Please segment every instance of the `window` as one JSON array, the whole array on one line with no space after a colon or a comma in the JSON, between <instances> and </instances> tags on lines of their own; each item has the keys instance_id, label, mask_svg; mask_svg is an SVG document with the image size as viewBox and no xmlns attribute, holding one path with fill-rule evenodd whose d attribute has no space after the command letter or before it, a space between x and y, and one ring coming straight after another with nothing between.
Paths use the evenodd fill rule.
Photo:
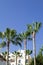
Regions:
<instances>
[{"instance_id":1,"label":"window","mask_svg":"<svg viewBox=\"0 0 43 65\"><path fill-rule=\"evenodd\" d=\"M26 59L26 63L28 63L28 59Z\"/></svg>"},{"instance_id":2,"label":"window","mask_svg":"<svg viewBox=\"0 0 43 65\"><path fill-rule=\"evenodd\" d=\"M19 63L21 63L21 60L19 60Z\"/></svg>"},{"instance_id":3,"label":"window","mask_svg":"<svg viewBox=\"0 0 43 65\"><path fill-rule=\"evenodd\" d=\"M8 56L9 58L11 57L9 56Z\"/></svg>"}]
</instances>

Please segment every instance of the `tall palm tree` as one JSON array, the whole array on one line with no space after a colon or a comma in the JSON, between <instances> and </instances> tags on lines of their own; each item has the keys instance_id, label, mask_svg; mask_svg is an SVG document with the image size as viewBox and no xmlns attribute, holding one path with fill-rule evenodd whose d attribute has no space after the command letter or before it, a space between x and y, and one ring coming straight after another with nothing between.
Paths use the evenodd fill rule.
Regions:
<instances>
[{"instance_id":1,"label":"tall palm tree","mask_svg":"<svg viewBox=\"0 0 43 65\"><path fill-rule=\"evenodd\" d=\"M10 43L14 44L15 45L20 45L21 47L21 42L20 44L21 39L19 39L19 36L18 38L16 30L11 29L7 28L5 32L1 33L3 32L0 32L0 38L4 39L3 40L1 44L0 43L0 47L4 47L7 46L7 65L9 65L9 49Z\"/></svg>"},{"instance_id":2,"label":"tall palm tree","mask_svg":"<svg viewBox=\"0 0 43 65\"><path fill-rule=\"evenodd\" d=\"M24 45L25 55L25 65L26 65L26 54L27 44L27 40L31 40L30 36L30 32L29 31L25 31L27 32L24 32L20 34L19 35L22 40L23 43L24 41Z\"/></svg>"},{"instance_id":3,"label":"tall palm tree","mask_svg":"<svg viewBox=\"0 0 43 65\"><path fill-rule=\"evenodd\" d=\"M27 27L31 32L33 40L33 48L34 60L34 65L36 65L36 45L35 40L36 34L39 30L41 26L41 22L36 22L31 25L28 25Z\"/></svg>"},{"instance_id":4,"label":"tall palm tree","mask_svg":"<svg viewBox=\"0 0 43 65\"><path fill-rule=\"evenodd\" d=\"M20 56L20 52L15 51L15 52L12 53L14 54L16 58L15 57L16 63L16 65L17 65L17 57Z\"/></svg>"},{"instance_id":5,"label":"tall palm tree","mask_svg":"<svg viewBox=\"0 0 43 65\"><path fill-rule=\"evenodd\" d=\"M30 31L25 31L27 32L24 32L20 34L19 35L20 38L24 44L24 50L28 49L27 48L27 40L32 40L32 38L30 38Z\"/></svg>"}]
</instances>

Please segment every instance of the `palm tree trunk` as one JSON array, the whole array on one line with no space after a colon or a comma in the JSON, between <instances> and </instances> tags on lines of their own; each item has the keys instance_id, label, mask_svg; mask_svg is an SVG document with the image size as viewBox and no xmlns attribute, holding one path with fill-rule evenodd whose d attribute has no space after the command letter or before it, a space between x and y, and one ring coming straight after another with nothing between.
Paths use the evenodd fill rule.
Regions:
<instances>
[{"instance_id":1,"label":"palm tree trunk","mask_svg":"<svg viewBox=\"0 0 43 65\"><path fill-rule=\"evenodd\" d=\"M24 39L24 44L25 56L25 65L26 65L26 53L27 45L27 41L28 40Z\"/></svg>"},{"instance_id":2,"label":"palm tree trunk","mask_svg":"<svg viewBox=\"0 0 43 65\"><path fill-rule=\"evenodd\" d=\"M7 42L7 65L9 65L9 42Z\"/></svg>"},{"instance_id":3,"label":"palm tree trunk","mask_svg":"<svg viewBox=\"0 0 43 65\"><path fill-rule=\"evenodd\" d=\"M17 65L17 54L16 56L16 65Z\"/></svg>"},{"instance_id":4,"label":"palm tree trunk","mask_svg":"<svg viewBox=\"0 0 43 65\"><path fill-rule=\"evenodd\" d=\"M27 41L28 40L24 39L24 50L28 49L27 48Z\"/></svg>"},{"instance_id":5,"label":"palm tree trunk","mask_svg":"<svg viewBox=\"0 0 43 65\"><path fill-rule=\"evenodd\" d=\"M33 32L33 49L34 61L34 65L36 65L36 48L35 37L35 32Z\"/></svg>"}]
</instances>

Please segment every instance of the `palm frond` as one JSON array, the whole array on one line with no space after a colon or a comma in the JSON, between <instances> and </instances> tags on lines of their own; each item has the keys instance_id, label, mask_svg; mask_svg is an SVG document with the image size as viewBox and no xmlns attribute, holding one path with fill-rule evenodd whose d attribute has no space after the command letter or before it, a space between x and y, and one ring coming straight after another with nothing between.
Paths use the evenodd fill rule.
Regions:
<instances>
[{"instance_id":1,"label":"palm frond","mask_svg":"<svg viewBox=\"0 0 43 65\"><path fill-rule=\"evenodd\" d=\"M5 37L4 32L0 32L0 38L4 39L3 38Z\"/></svg>"},{"instance_id":2,"label":"palm frond","mask_svg":"<svg viewBox=\"0 0 43 65\"><path fill-rule=\"evenodd\" d=\"M18 46L22 47L21 42L18 40L11 40L12 44L15 45L20 45Z\"/></svg>"},{"instance_id":3,"label":"palm frond","mask_svg":"<svg viewBox=\"0 0 43 65\"><path fill-rule=\"evenodd\" d=\"M0 32L0 38L2 38L2 32Z\"/></svg>"},{"instance_id":4,"label":"palm frond","mask_svg":"<svg viewBox=\"0 0 43 65\"><path fill-rule=\"evenodd\" d=\"M33 24L33 29L35 32L39 32L37 31L39 30L41 26L41 22L36 22L34 23Z\"/></svg>"},{"instance_id":5,"label":"palm frond","mask_svg":"<svg viewBox=\"0 0 43 65\"><path fill-rule=\"evenodd\" d=\"M9 36L10 32L10 28L6 28L6 32Z\"/></svg>"},{"instance_id":6,"label":"palm frond","mask_svg":"<svg viewBox=\"0 0 43 65\"><path fill-rule=\"evenodd\" d=\"M10 40L12 44L13 44L17 43L15 41L11 39L12 40Z\"/></svg>"},{"instance_id":7,"label":"palm frond","mask_svg":"<svg viewBox=\"0 0 43 65\"><path fill-rule=\"evenodd\" d=\"M15 45L20 45L18 46L22 47L21 42L19 41L17 41Z\"/></svg>"},{"instance_id":8,"label":"palm frond","mask_svg":"<svg viewBox=\"0 0 43 65\"><path fill-rule=\"evenodd\" d=\"M26 50L26 54L30 55L31 53L32 55L32 50Z\"/></svg>"},{"instance_id":9,"label":"palm frond","mask_svg":"<svg viewBox=\"0 0 43 65\"><path fill-rule=\"evenodd\" d=\"M21 35L22 40L27 38L27 33L25 32L24 31Z\"/></svg>"},{"instance_id":10,"label":"palm frond","mask_svg":"<svg viewBox=\"0 0 43 65\"><path fill-rule=\"evenodd\" d=\"M14 39L17 34L16 30L13 30L12 28L11 33L11 38Z\"/></svg>"},{"instance_id":11,"label":"palm frond","mask_svg":"<svg viewBox=\"0 0 43 65\"><path fill-rule=\"evenodd\" d=\"M21 55L20 54L20 52L14 51L13 54L17 56Z\"/></svg>"},{"instance_id":12,"label":"palm frond","mask_svg":"<svg viewBox=\"0 0 43 65\"><path fill-rule=\"evenodd\" d=\"M27 24L27 28L28 32L32 33L33 29L33 28L31 24Z\"/></svg>"},{"instance_id":13,"label":"palm frond","mask_svg":"<svg viewBox=\"0 0 43 65\"><path fill-rule=\"evenodd\" d=\"M17 40L22 42L22 39L18 34L16 37L16 41Z\"/></svg>"},{"instance_id":14,"label":"palm frond","mask_svg":"<svg viewBox=\"0 0 43 65\"><path fill-rule=\"evenodd\" d=\"M43 51L43 45L42 48L39 50Z\"/></svg>"},{"instance_id":15,"label":"palm frond","mask_svg":"<svg viewBox=\"0 0 43 65\"><path fill-rule=\"evenodd\" d=\"M6 28L6 31L4 33L6 38L9 39L10 39L10 30L11 32L10 28Z\"/></svg>"},{"instance_id":16,"label":"palm frond","mask_svg":"<svg viewBox=\"0 0 43 65\"><path fill-rule=\"evenodd\" d=\"M4 41L0 44L0 48L2 48L6 46L6 42Z\"/></svg>"},{"instance_id":17,"label":"palm frond","mask_svg":"<svg viewBox=\"0 0 43 65\"><path fill-rule=\"evenodd\" d=\"M6 51L1 53L4 55L7 55L7 52Z\"/></svg>"}]
</instances>

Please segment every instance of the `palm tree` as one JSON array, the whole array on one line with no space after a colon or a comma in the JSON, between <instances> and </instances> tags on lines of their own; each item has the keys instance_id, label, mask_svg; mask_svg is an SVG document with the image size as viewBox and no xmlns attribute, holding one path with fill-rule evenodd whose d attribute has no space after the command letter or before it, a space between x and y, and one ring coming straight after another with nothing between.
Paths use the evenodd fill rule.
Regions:
<instances>
[{"instance_id":1,"label":"palm tree","mask_svg":"<svg viewBox=\"0 0 43 65\"><path fill-rule=\"evenodd\" d=\"M9 65L9 49L10 43L14 44L15 45L20 45L21 47L21 42L20 44L21 40L20 38L19 40L19 36L18 38L16 30L11 29L7 28L5 32L1 33L3 32L0 32L0 38L4 39L3 40L1 44L0 43L0 47L4 47L7 46L7 65Z\"/></svg>"},{"instance_id":2,"label":"palm tree","mask_svg":"<svg viewBox=\"0 0 43 65\"><path fill-rule=\"evenodd\" d=\"M32 50L26 50L26 55L28 55L28 64L29 65L31 61L31 59L29 55L32 54Z\"/></svg>"},{"instance_id":3,"label":"palm tree","mask_svg":"<svg viewBox=\"0 0 43 65\"><path fill-rule=\"evenodd\" d=\"M32 54L32 50L26 50L26 55L28 55Z\"/></svg>"},{"instance_id":4,"label":"palm tree","mask_svg":"<svg viewBox=\"0 0 43 65\"><path fill-rule=\"evenodd\" d=\"M7 59L7 52L5 51L6 52L2 52L3 57L6 61ZM6 63L7 65L7 62Z\"/></svg>"},{"instance_id":5,"label":"palm tree","mask_svg":"<svg viewBox=\"0 0 43 65\"><path fill-rule=\"evenodd\" d=\"M31 32L33 40L33 48L34 60L34 65L36 65L36 45L35 40L36 34L39 30L41 26L41 23L40 22L36 22L31 25L28 25L27 27Z\"/></svg>"},{"instance_id":6,"label":"palm tree","mask_svg":"<svg viewBox=\"0 0 43 65\"><path fill-rule=\"evenodd\" d=\"M16 58L15 57L16 63L16 65L17 65L17 57L20 56L20 52L15 51L15 52L12 53L14 54Z\"/></svg>"},{"instance_id":7,"label":"palm tree","mask_svg":"<svg viewBox=\"0 0 43 65\"><path fill-rule=\"evenodd\" d=\"M6 59L7 54L6 50L5 52L2 52L3 57Z\"/></svg>"},{"instance_id":8,"label":"palm tree","mask_svg":"<svg viewBox=\"0 0 43 65\"><path fill-rule=\"evenodd\" d=\"M30 32L29 31L25 31L27 32L24 32L20 34L19 33L19 37L23 40L21 41L24 42L24 46L25 54L25 65L26 65L26 54L27 44L27 40L31 40L30 36Z\"/></svg>"}]
</instances>

